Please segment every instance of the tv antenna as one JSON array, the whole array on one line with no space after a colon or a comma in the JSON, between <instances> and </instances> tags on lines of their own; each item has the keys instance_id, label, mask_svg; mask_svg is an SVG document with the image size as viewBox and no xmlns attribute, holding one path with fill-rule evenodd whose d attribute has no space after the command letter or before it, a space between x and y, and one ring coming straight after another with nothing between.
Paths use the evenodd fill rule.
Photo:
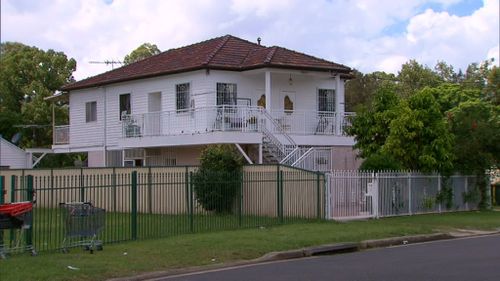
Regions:
<instances>
[{"instance_id":1,"label":"tv antenna","mask_svg":"<svg viewBox=\"0 0 500 281\"><path fill-rule=\"evenodd\" d=\"M117 64L121 65L122 64L124 63L121 61L110 60L106 60L104 61L91 61L88 63L95 64L102 64L111 65L112 67L112 69L114 69L114 65Z\"/></svg>"}]
</instances>

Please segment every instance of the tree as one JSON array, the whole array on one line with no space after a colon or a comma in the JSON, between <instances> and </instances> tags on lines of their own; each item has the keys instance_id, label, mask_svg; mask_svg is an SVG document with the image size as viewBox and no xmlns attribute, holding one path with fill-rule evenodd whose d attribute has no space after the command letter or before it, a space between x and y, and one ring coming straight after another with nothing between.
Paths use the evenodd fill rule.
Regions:
<instances>
[{"instance_id":1,"label":"tree","mask_svg":"<svg viewBox=\"0 0 500 281\"><path fill-rule=\"evenodd\" d=\"M401 69L398 74L397 78L399 81L399 92L402 97L409 97L425 87L435 87L442 83L443 81L438 74L428 67L420 64L415 60L410 60L410 61L402 65Z\"/></svg>"},{"instance_id":2,"label":"tree","mask_svg":"<svg viewBox=\"0 0 500 281\"><path fill-rule=\"evenodd\" d=\"M493 59L487 60L479 64L477 63L471 63L467 68L464 79L463 79L462 83L464 87L469 88L482 90L486 87L489 75L492 68Z\"/></svg>"},{"instance_id":3,"label":"tree","mask_svg":"<svg viewBox=\"0 0 500 281\"><path fill-rule=\"evenodd\" d=\"M484 173L489 169L494 169L500 167L500 106L489 103L485 101L476 99L464 102L460 104L449 112L449 118L450 128L455 137L455 153L456 159L454 165L456 170L468 174L476 174L477 185L481 194L481 198L480 207L486 207L488 198L486 194L487 179Z\"/></svg>"},{"instance_id":4,"label":"tree","mask_svg":"<svg viewBox=\"0 0 500 281\"><path fill-rule=\"evenodd\" d=\"M427 172L433 171L450 172L453 166L453 136L448 129L446 122L440 110L439 104L434 97L432 91L428 88L425 89L415 94L401 104L396 118L390 122L390 132L381 150L384 153L391 155L401 163L405 168Z\"/></svg>"},{"instance_id":5,"label":"tree","mask_svg":"<svg viewBox=\"0 0 500 281\"><path fill-rule=\"evenodd\" d=\"M364 74L356 70L353 70L354 78L346 82L345 91L346 111L359 111L361 108L369 105L375 94L380 88L391 88L395 86L396 78L394 74L388 74L384 72L375 72L368 74Z\"/></svg>"},{"instance_id":6,"label":"tree","mask_svg":"<svg viewBox=\"0 0 500 281\"><path fill-rule=\"evenodd\" d=\"M358 149L360 152L359 156L363 158L371 157L371 155L379 153L381 148L385 143L390 131L390 123L396 118L401 100L394 90L388 89L380 89L375 95L370 106L359 111L353 121L353 125L345 129L350 136L354 136L356 141L354 147Z\"/></svg>"},{"instance_id":7,"label":"tree","mask_svg":"<svg viewBox=\"0 0 500 281\"><path fill-rule=\"evenodd\" d=\"M483 91L485 99L495 105L500 105L500 68L496 66L493 66L488 75L487 80L487 84Z\"/></svg>"},{"instance_id":8,"label":"tree","mask_svg":"<svg viewBox=\"0 0 500 281\"><path fill-rule=\"evenodd\" d=\"M200 159L200 166L197 172L193 175L192 179L197 200L206 211L213 211L217 213L231 213L236 196L241 188L242 161L240 156L235 150L233 146L227 145L212 145L207 147L202 151Z\"/></svg>"},{"instance_id":9,"label":"tree","mask_svg":"<svg viewBox=\"0 0 500 281\"><path fill-rule=\"evenodd\" d=\"M18 129L12 126L25 124L36 125L51 125L51 104L44 99L52 94L64 84L74 81L72 74L76 68L76 60L67 58L64 53L51 50L46 51L14 42L8 42L0 44L0 103L1 119L6 121L0 123L0 131L5 134L5 138L10 138ZM36 136L32 139L24 138L22 146L27 147L34 146L48 146L52 143L50 127L39 130L26 129L25 135ZM56 117L62 120L67 118L66 108L58 106Z\"/></svg>"},{"instance_id":10,"label":"tree","mask_svg":"<svg viewBox=\"0 0 500 281\"><path fill-rule=\"evenodd\" d=\"M144 43L134 50L129 54L124 57L124 63L125 65L130 64L157 54L161 53L161 52L157 46L157 45L149 43Z\"/></svg>"},{"instance_id":11,"label":"tree","mask_svg":"<svg viewBox=\"0 0 500 281\"><path fill-rule=\"evenodd\" d=\"M462 77L454 71L454 69L452 65L448 65L446 62L442 61L438 61L438 62L434 68L434 71L439 78L444 82L451 83L459 83Z\"/></svg>"}]
</instances>

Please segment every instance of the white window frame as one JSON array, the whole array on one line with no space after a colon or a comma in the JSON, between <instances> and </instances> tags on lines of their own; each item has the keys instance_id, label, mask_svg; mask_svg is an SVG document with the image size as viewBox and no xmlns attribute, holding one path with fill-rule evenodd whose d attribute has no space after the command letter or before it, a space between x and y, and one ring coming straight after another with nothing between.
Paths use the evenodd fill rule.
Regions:
<instances>
[{"instance_id":1,"label":"white window frame","mask_svg":"<svg viewBox=\"0 0 500 281\"><path fill-rule=\"evenodd\" d=\"M178 113L187 111L190 109L191 101L190 103L191 93L190 95L191 87L191 83L187 82L186 83L182 83L178 84L175 85L175 91L176 109ZM182 88L182 87L187 87L183 89Z\"/></svg>"},{"instance_id":2,"label":"white window frame","mask_svg":"<svg viewBox=\"0 0 500 281\"><path fill-rule=\"evenodd\" d=\"M216 85L216 104L217 106L226 105L236 106L237 104L237 84L235 83L231 83L217 82ZM230 96L228 97L219 97L219 94L224 95L228 94ZM224 87L224 91L220 91L222 87ZM225 103L226 100L230 101L228 102L230 103ZM234 87L231 90L230 87Z\"/></svg>"},{"instance_id":3,"label":"white window frame","mask_svg":"<svg viewBox=\"0 0 500 281\"><path fill-rule=\"evenodd\" d=\"M317 93L317 107L318 111L323 112L336 112L336 93L335 89L325 88L318 88ZM322 93L323 91L327 93L326 99L322 97ZM329 101L328 91L329 92L331 93L331 100ZM323 101L324 103L326 100L326 104L322 105Z\"/></svg>"},{"instance_id":4,"label":"white window frame","mask_svg":"<svg viewBox=\"0 0 500 281\"><path fill-rule=\"evenodd\" d=\"M91 101L85 103L85 117L86 123L96 122L97 120L97 101Z\"/></svg>"},{"instance_id":5,"label":"white window frame","mask_svg":"<svg viewBox=\"0 0 500 281\"><path fill-rule=\"evenodd\" d=\"M123 114L123 112L126 112L127 115L130 115L131 113L131 103L132 105L131 97L131 93L124 93L119 95L119 115L119 120L122 120ZM122 110L122 96L125 96L128 95L128 108L127 108L124 110Z\"/></svg>"}]
</instances>

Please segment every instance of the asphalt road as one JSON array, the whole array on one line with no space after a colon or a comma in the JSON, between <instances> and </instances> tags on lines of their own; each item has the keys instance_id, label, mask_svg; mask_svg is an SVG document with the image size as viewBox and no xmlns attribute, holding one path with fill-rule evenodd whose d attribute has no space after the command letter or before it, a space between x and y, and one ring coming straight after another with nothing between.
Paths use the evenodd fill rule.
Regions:
<instances>
[{"instance_id":1,"label":"asphalt road","mask_svg":"<svg viewBox=\"0 0 500 281\"><path fill-rule=\"evenodd\" d=\"M387 248L330 256L323 256L243 266L155 279L153 280L178 281L182 280L199 281L254 280L258 281L305 280L318 281L323 280L334 281L353 280L358 281L369 280L398 281L427 280L452 281L463 280L500 281L500 235L478 237L440 241Z\"/></svg>"}]
</instances>

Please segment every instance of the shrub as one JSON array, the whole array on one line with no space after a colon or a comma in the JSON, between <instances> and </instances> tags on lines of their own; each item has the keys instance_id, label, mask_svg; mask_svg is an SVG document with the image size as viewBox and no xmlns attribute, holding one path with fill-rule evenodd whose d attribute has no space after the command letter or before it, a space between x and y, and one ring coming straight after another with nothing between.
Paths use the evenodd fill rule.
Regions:
<instances>
[{"instance_id":1,"label":"shrub","mask_svg":"<svg viewBox=\"0 0 500 281\"><path fill-rule=\"evenodd\" d=\"M387 170L400 170L402 169L402 165L395 159L391 156L386 154L380 153L376 153L366 158L362 163L359 169L362 170L376 171Z\"/></svg>"},{"instance_id":2,"label":"shrub","mask_svg":"<svg viewBox=\"0 0 500 281\"><path fill-rule=\"evenodd\" d=\"M207 147L201 152L200 167L197 172L193 174L192 180L197 200L205 210L212 211L219 213L228 213L232 212L233 206L235 199L239 192L241 184L242 164L241 158L232 146L228 145L212 145Z\"/></svg>"}]
</instances>

